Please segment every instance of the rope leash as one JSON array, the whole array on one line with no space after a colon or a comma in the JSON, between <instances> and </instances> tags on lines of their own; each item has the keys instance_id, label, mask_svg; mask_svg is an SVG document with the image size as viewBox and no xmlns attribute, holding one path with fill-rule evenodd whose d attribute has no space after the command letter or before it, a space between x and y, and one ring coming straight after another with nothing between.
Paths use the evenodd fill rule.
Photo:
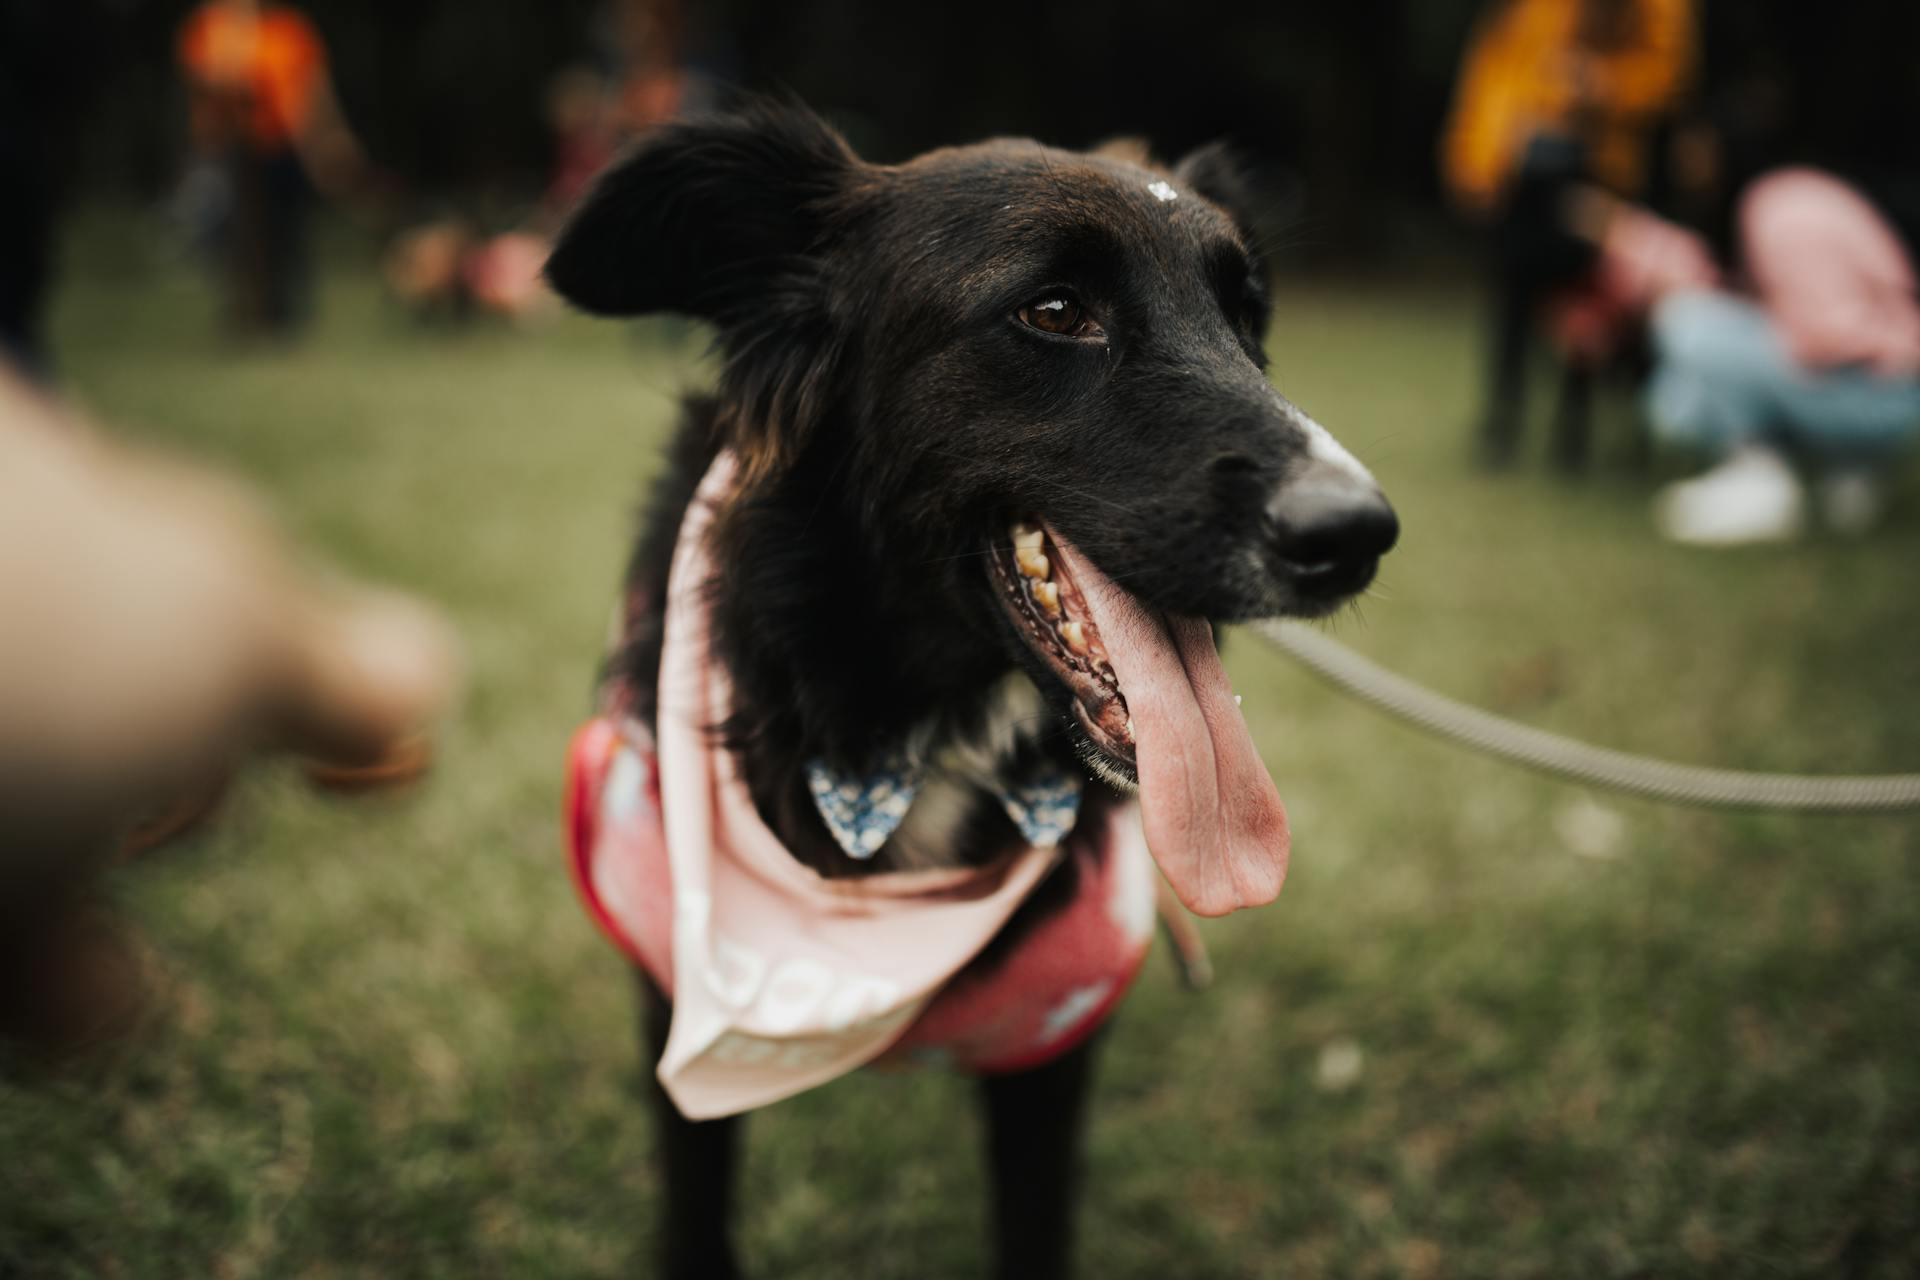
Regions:
<instances>
[{"instance_id":1,"label":"rope leash","mask_svg":"<svg viewBox=\"0 0 1920 1280\"><path fill-rule=\"evenodd\" d=\"M1547 774L1650 799L1699 807L1833 813L1887 813L1920 810L1920 774L1817 776L1749 772L1682 765L1595 746L1509 720L1445 697L1379 666L1319 632L1297 622L1269 621L1253 624L1255 633L1330 683L1362 701L1441 738Z\"/></svg>"}]
</instances>

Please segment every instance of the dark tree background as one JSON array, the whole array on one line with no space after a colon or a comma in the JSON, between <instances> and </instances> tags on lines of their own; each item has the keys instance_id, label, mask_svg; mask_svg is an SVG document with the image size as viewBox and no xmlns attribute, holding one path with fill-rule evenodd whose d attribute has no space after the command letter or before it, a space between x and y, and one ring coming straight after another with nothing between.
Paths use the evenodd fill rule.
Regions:
<instances>
[{"instance_id":1,"label":"dark tree background","mask_svg":"<svg viewBox=\"0 0 1920 1280\"><path fill-rule=\"evenodd\" d=\"M907 4L862 0L692 0L687 9L689 59L734 87L791 91L827 112L874 158L897 158L927 146L1009 131L1074 145L1121 133L1146 134L1165 155L1223 135L1308 195L1316 233L1350 247L1376 244L1405 211L1435 208L1434 146L1461 46L1483 0L1266 0L1074 0ZM424 193L524 192L535 188L549 160L543 90L556 69L591 58L598 0L308 0L305 6L331 45L342 100L373 155ZM1707 0L1707 100L1756 68L1785 79L1791 97L1774 156L1911 173L1920 146L1920 4L1913 0ZM174 169L180 152L180 101L171 76L171 38L188 0L0 0L0 8L45 7L87 22L92 106L84 169L91 184L156 189ZM101 33L112 33L111 60L101 62Z\"/></svg>"}]
</instances>

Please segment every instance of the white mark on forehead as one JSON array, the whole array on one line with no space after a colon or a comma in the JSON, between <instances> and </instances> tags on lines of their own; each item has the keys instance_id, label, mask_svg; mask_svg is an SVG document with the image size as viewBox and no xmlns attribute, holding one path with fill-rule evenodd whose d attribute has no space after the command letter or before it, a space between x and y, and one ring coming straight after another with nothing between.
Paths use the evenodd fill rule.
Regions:
<instances>
[{"instance_id":1,"label":"white mark on forehead","mask_svg":"<svg viewBox=\"0 0 1920 1280\"><path fill-rule=\"evenodd\" d=\"M1275 390L1274 395L1291 421L1302 431L1307 443L1309 456L1365 484L1373 485L1375 481L1369 470L1361 463L1324 427L1282 397Z\"/></svg>"},{"instance_id":2,"label":"white mark on forehead","mask_svg":"<svg viewBox=\"0 0 1920 1280\"><path fill-rule=\"evenodd\" d=\"M1148 191L1163 203L1174 201L1179 194L1170 184L1163 180L1156 180L1147 187Z\"/></svg>"}]
</instances>

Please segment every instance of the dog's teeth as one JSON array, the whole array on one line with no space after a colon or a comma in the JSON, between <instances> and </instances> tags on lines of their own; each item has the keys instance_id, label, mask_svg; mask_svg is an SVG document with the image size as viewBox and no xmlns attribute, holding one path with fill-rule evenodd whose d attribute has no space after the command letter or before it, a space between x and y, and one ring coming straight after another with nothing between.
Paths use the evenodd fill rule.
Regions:
<instances>
[{"instance_id":1,"label":"dog's teeth","mask_svg":"<svg viewBox=\"0 0 1920 1280\"><path fill-rule=\"evenodd\" d=\"M1033 585L1032 592L1034 599L1048 616L1056 618L1060 616L1059 590L1057 584L1050 581L1042 581Z\"/></svg>"},{"instance_id":2,"label":"dog's teeth","mask_svg":"<svg viewBox=\"0 0 1920 1280\"><path fill-rule=\"evenodd\" d=\"M1044 553L1036 549L1017 549L1015 555L1016 562L1021 573L1027 577L1039 580L1046 580L1049 576L1051 567L1048 559Z\"/></svg>"},{"instance_id":3,"label":"dog's teeth","mask_svg":"<svg viewBox=\"0 0 1920 1280\"><path fill-rule=\"evenodd\" d=\"M1059 627L1060 634L1070 650L1078 654L1085 655L1090 651L1082 623L1077 620L1068 620Z\"/></svg>"},{"instance_id":4,"label":"dog's teeth","mask_svg":"<svg viewBox=\"0 0 1920 1280\"><path fill-rule=\"evenodd\" d=\"M1037 552L1041 550L1044 540L1044 535L1041 529L1025 522L1015 522L1011 527L1012 540L1016 551L1028 551Z\"/></svg>"}]
</instances>

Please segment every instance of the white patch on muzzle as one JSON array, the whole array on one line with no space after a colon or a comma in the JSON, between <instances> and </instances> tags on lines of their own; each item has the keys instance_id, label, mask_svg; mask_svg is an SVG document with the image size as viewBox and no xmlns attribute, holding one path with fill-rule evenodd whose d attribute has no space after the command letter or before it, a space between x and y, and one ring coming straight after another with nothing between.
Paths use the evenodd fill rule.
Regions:
<instances>
[{"instance_id":1,"label":"white patch on muzzle","mask_svg":"<svg viewBox=\"0 0 1920 1280\"><path fill-rule=\"evenodd\" d=\"M1329 431L1275 391L1274 395L1283 412L1302 433L1307 443L1308 456L1319 461L1356 482L1371 488L1377 485L1370 471L1342 445Z\"/></svg>"}]
</instances>

